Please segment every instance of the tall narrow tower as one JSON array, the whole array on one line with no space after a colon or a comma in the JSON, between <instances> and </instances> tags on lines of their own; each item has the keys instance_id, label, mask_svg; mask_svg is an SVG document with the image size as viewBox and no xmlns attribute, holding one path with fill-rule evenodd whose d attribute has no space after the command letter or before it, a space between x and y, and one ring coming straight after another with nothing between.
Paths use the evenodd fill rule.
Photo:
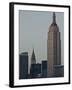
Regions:
<instances>
[{"instance_id":1,"label":"tall narrow tower","mask_svg":"<svg viewBox=\"0 0 72 90\"><path fill-rule=\"evenodd\" d=\"M53 19L52 23L49 28L48 36L47 43L47 52L48 66L48 77L53 77L54 65L60 65L61 63L61 45L60 34L58 26L56 23L56 16L54 11L53 14Z\"/></svg>"},{"instance_id":2,"label":"tall narrow tower","mask_svg":"<svg viewBox=\"0 0 72 90\"><path fill-rule=\"evenodd\" d=\"M34 51L34 48L32 53L31 60L31 64L36 64L36 59Z\"/></svg>"}]
</instances>

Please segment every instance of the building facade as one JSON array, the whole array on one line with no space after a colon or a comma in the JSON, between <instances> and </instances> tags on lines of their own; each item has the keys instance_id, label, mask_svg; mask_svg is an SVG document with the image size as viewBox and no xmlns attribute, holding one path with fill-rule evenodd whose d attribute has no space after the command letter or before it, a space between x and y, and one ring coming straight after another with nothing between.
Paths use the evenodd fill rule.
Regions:
<instances>
[{"instance_id":1,"label":"building facade","mask_svg":"<svg viewBox=\"0 0 72 90\"><path fill-rule=\"evenodd\" d=\"M21 53L19 56L19 79L27 79L28 77L28 52L23 52L25 53Z\"/></svg>"},{"instance_id":2,"label":"building facade","mask_svg":"<svg viewBox=\"0 0 72 90\"><path fill-rule=\"evenodd\" d=\"M37 78L41 77L41 64L37 63L38 64L32 64L31 67L30 74L31 78Z\"/></svg>"},{"instance_id":3,"label":"building facade","mask_svg":"<svg viewBox=\"0 0 72 90\"><path fill-rule=\"evenodd\" d=\"M48 66L48 77L53 77L54 69L54 65L60 65L61 63L61 42L60 35L59 28L56 22L56 16L54 11L53 14L53 21L49 28L48 36L47 43L47 52Z\"/></svg>"},{"instance_id":4,"label":"building facade","mask_svg":"<svg viewBox=\"0 0 72 90\"><path fill-rule=\"evenodd\" d=\"M47 77L47 59L46 61L42 61L42 70L41 68L42 73L42 77L45 78Z\"/></svg>"},{"instance_id":5,"label":"building facade","mask_svg":"<svg viewBox=\"0 0 72 90\"><path fill-rule=\"evenodd\" d=\"M56 77L64 77L64 65L54 65L54 72L53 76Z\"/></svg>"},{"instance_id":6,"label":"building facade","mask_svg":"<svg viewBox=\"0 0 72 90\"><path fill-rule=\"evenodd\" d=\"M31 64L36 64L36 59L34 51L34 48L32 53L31 60Z\"/></svg>"}]
</instances>

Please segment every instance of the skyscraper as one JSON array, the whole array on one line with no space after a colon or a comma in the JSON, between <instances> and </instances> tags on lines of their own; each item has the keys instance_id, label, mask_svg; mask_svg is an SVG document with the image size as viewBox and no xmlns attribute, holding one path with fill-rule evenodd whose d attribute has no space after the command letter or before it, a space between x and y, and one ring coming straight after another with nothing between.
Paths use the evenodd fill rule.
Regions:
<instances>
[{"instance_id":1,"label":"skyscraper","mask_svg":"<svg viewBox=\"0 0 72 90\"><path fill-rule=\"evenodd\" d=\"M42 77L45 78L47 77L47 59L46 61L42 61Z\"/></svg>"},{"instance_id":2,"label":"skyscraper","mask_svg":"<svg viewBox=\"0 0 72 90\"><path fill-rule=\"evenodd\" d=\"M33 69L31 69L35 67L33 65L37 64L36 63L36 59L34 51L34 48L33 50L31 58L31 62L30 71L31 78L32 77Z\"/></svg>"},{"instance_id":3,"label":"skyscraper","mask_svg":"<svg viewBox=\"0 0 72 90\"><path fill-rule=\"evenodd\" d=\"M41 64L37 63L38 64L31 64L31 67L30 72L31 78L37 78L41 77Z\"/></svg>"},{"instance_id":4,"label":"skyscraper","mask_svg":"<svg viewBox=\"0 0 72 90\"><path fill-rule=\"evenodd\" d=\"M19 79L27 79L28 77L28 52L24 52L20 54L19 59Z\"/></svg>"},{"instance_id":5,"label":"skyscraper","mask_svg":"<svg viewBox=\"0 0 72 90\"><path fill-rule=\"evenodd\" d=\"M53 75L54 69L54 65L60 65L61 63L61 44L60 35L59 28L56 22L56 16L54 11L53 14L53 19L52 23L49 28L48 36L47 43L47 52L48 66L48 77L52 77Z\"/></svg>"},{"instance_id":6,"label":"skyscraper","mask_svg":"<svg viewBox=\"0 0 72 90\"><path fill-rule=\"evenodd\" d=\"M64 77L64 65L54 65L54 72L53 76L56 77Z\"/></svg>"},{"instance_id":7,"label":"skyscraper","mask_svg":"<svg viewBox=\"0 0 72 90\"><path fill-rule=\"evenodd\" d=\"M31 60L31 64L36 64L36 59L34 51L34 48L32 53Z\"/></svg>"}]
</instances>

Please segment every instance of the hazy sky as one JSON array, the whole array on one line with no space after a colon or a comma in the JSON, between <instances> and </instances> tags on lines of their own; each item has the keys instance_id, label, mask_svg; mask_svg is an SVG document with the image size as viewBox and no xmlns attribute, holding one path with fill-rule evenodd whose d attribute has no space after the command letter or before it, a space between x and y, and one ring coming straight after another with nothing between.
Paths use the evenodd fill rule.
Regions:
<instances>
[{"instance_id":1,"label":"hazy sky","mask_svg":"<svg viewBox=\"0 0 72 90\"><path fill-rule=\"evenodd\" d=\"M19 13L19 53L24 52L28 52L29 58L29 64L30 62L31 56L33 49L34 48L36 59L37 62L41 62L43 60L47 60L47 34L49 30L49 27L52 22L52 20L53 12L43 11L32 11L24 10L20 10ZM61 32L61 59L63 65L64 57L64 42L63 44L64 40L64 13L62 12L56 12L56 21L59 27L59 31Z\"/></svg>"}]
</instances>

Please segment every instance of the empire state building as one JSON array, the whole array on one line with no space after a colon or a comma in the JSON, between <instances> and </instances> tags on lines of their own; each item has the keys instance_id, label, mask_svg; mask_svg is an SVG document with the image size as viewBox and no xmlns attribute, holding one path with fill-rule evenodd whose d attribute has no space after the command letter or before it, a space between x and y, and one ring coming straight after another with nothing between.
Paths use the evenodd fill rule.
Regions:
<instances>
[{"instance_id":1,"label":"empire state building","mask_svg":"<svg viewBox=\"0 0 72 90\"><path fill-rule=\"evenodd\" d=\"M52 23L49 28L48 34L47 45L47 53L48 67L48 77L53 77L54 69L54 65L60 65L61 63L61 42L60 35L59 28L56 22L56 16L54 11L53 13L53 19Z\"/></svg>"}]
</instances>

